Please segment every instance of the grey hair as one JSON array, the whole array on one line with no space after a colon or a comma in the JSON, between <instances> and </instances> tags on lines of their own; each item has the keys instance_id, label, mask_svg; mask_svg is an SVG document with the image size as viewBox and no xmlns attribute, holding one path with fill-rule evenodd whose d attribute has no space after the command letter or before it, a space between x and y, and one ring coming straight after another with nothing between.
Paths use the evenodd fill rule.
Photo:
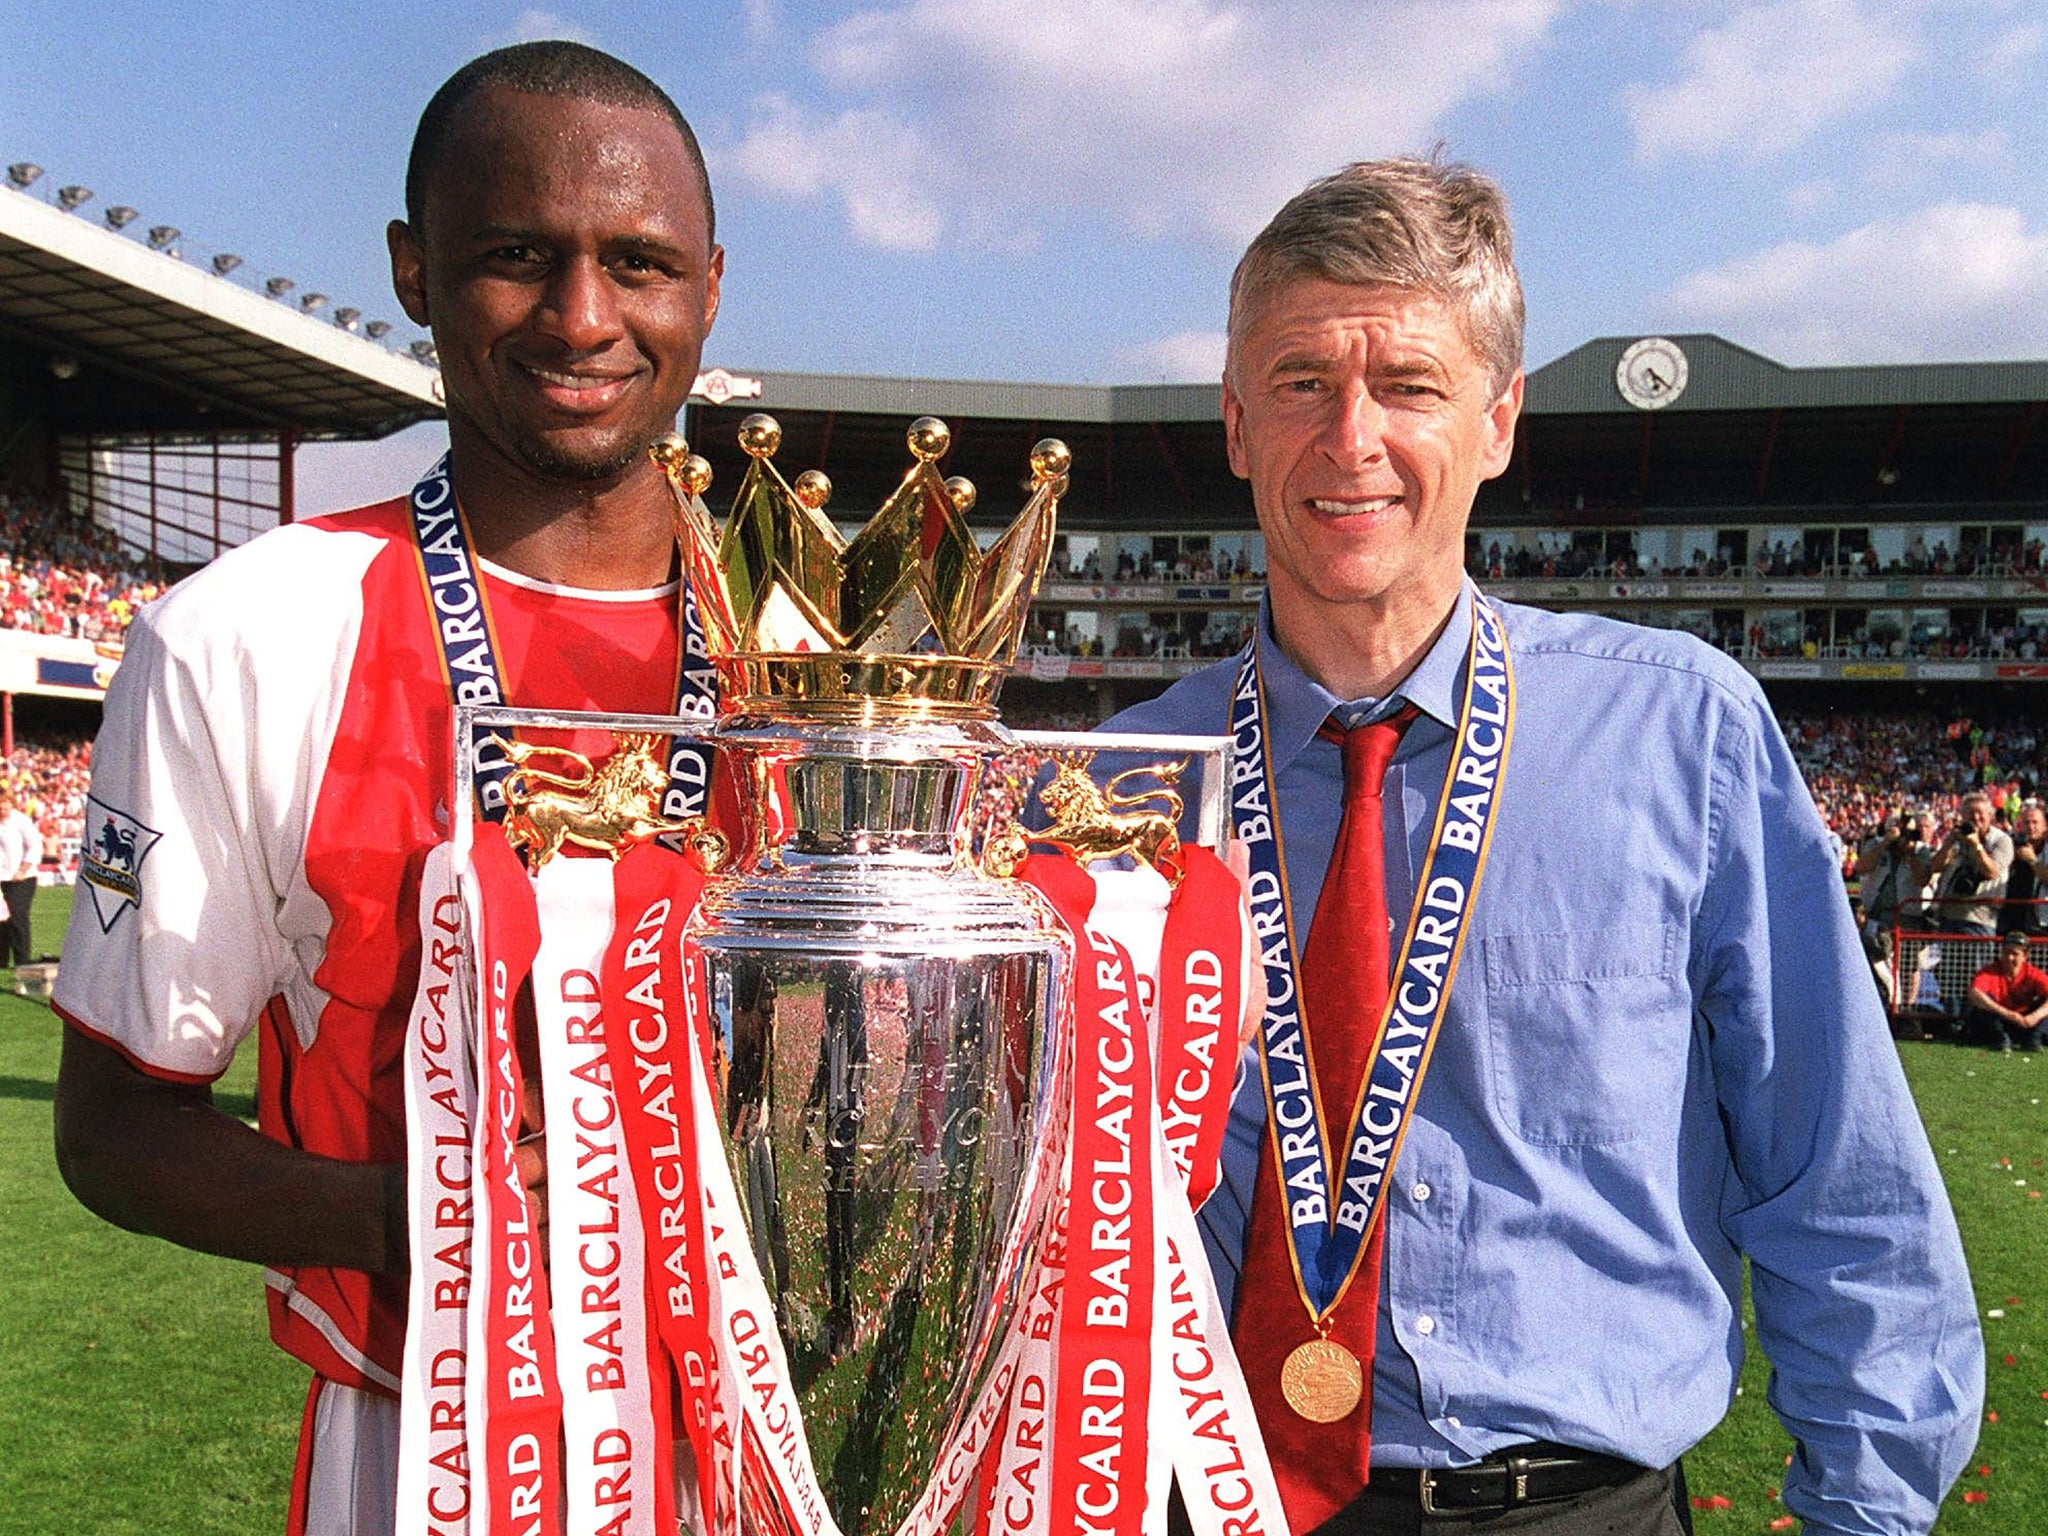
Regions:
<instances>
[{"instance_id":1,"label":"grey hair","mask_svg":"<svg viewBox=\"0 0 2048 1536\"><path fill-rule=\"evenodd\" d=\"M1496 181L1466 164L1410 157L1356 163L1312 183L1288 202L1249 246L1233 273L1230 287L1229 350L1232 365L1243 332L1273 291L1297 280L1318 278L1340 284L1393 287L1434 297L1451 307L1498 395L1521 366L1525 312L1505 197Z\"/></svg>"}]
</instances>

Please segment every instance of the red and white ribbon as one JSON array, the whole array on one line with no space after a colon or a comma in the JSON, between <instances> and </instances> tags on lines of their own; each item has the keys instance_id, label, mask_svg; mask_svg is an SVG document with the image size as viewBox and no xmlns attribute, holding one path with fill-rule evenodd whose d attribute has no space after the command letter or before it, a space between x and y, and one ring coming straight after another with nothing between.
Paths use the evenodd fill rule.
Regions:
<instances>
[{"instance_id":1,"label":"red and white ribbon","mask_svg":"<svg viewBox=\"0 0 2048 1536\"><path fill-rule=\"evenodd\" d=\"M838 1536L815 1470L770 1297L745 1229L714 1103L703 957L682 939L703 882L677 854L648 846L612 863L558 859L533 881L501 842L484 837L460 885L469 931L458 918L445 850L430 859L421 909L423 959L407 1054L413 1273L400 1482L402 1536L642 1535L684 1522L703 1536L738 1536L742 1501L774 1504L793 1531ZM1212 1185L1252 949L1234 879L1206 852L1191 848L1187 875L1173 895L1149 873L1093 880L1068 858L1033 858L1025 875L1058 909L1072 942L1067 1013L1047 1042L1057 1114L1032 1173L1047 1217L1021 1273L1004 1277L1018 1298L1007 1328L990 1343L981 1391L956 1422L901 1536L941 1536L967 1511L979 1533L1096 1532L1156 1536L1175 1475L1199 1536L1248 1536L1285 1527L1197 1237L1187 1191ZM513 1032L520 987L530 977L547 1127L554 1308L515 1154L524 1084Z\"/></svg>"},{"instance_id":2,"label":"red and white ribbon","mask_svg":"<svg viewBox=\"0 0 2048 1536\"><path fill-rule=\"evenodd\" d=\"M668 1440L669 1375L667 1357L649 1328L641 1222L613 1084L601 976L613 927L613 869L608 861L557 858L533 879L542 935L531 976L546 1118L548 1231L558 1385L561 1390L566 1536L672 1536L674 1487L661 1487L657 1448Z\"/></svg>"},{"instance_id":3,"label":"red and white ribbon","mask_svg":"<svg viewBox=\"0 0 2048 1536\"><path fill-rule=\"evenodd\" d=\"M475 1099L470 1012L463 995L465 954L461 902L454 886L451 848L445 844L431 851L425 864L419 908L421 970L408 1023L405 1063L409 1228L409 1319L401 1384L401 1418L413 1430L401 1438L395 1536L467 1536L472 1483L466 1441L466 1323L470 1292L472 1239L471 1146Z\"/></svg>"},{"instance_id":4,"label":"red and white ribbon","mask_svg":"<svg viewBox=\"0 0 2048 1536\"><path fill-rule=\"evenodd\" d=\"M688 1443L688 1499L678 1510L702 1536L726 1536L738 1530L737 1399L719 1340L703 1216L698 1155L697 1100L689 1067L706 1049L685 996L681 935L702 883L684 859L657 847L630 850L615 866L615 920L602 974L609 1057L645 1243L644 1265L652 1319L675 1367L682 1412L677 1430Z\"/></svg>"}]
</instances>

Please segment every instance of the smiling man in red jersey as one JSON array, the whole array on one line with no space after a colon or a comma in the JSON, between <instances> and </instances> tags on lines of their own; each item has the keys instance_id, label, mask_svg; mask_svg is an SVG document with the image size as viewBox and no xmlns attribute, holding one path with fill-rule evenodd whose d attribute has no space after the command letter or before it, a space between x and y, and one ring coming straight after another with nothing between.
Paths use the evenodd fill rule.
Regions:
<instances>
[{"instance_id":1,"label":"smiling man in red jersey","mask_svg":"<svg viewBox=\"0 0 2048 1536\"><path fill-rule=\"evenodd\" d=\"M82 1202L118 1225L265 1266L274 1338L313 1370L292 1504L293 1531L375 1536L392 1528L406 1265L402 1048L421 957L416 916L424 857L453 827L453 702L664 713L677 707L680 647L668 490L644 448L675 424L716 312L723 263L703 161L690 127L660 88L621 61L573 43L508 47L464 66L426 107L407 168L406 217L388 230L394 287L409 316L432 329L443 366L451 453L405 498L276 530L224 555L141 614L108 697L87 816L91 842L55 1000L69 1027L55 1105L59 1166ZM213 1107L210 1086L248 1033L259 1034L259 1132ZM520 1150L530 1184L542 1177L538 1140Z\"/></svg>"}]
</instances>

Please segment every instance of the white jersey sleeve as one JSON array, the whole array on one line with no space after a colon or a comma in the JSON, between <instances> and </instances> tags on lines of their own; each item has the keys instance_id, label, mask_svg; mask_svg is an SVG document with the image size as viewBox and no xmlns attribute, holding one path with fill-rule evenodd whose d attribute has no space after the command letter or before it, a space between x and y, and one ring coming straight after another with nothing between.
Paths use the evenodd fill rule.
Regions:
<instances>
[{"instance_id":1,"label":"white jersey sleeve","mask_svg":"<svg viewBox=\"0 0 2048 1536\"><path fill-rule=\"evenodd\" d=\"M304 850L361 628L361 577L380 545L374 537L301 525L279 529L224 555L140 613L108 692L86 809L80 872L54 1000L66 1017L158 1075L198 1081L219 1075L272 996L285 995L301 1034L310 1031L325 1000L312 989L330 915L304 881Z\"/></svg>"}]
</instances>

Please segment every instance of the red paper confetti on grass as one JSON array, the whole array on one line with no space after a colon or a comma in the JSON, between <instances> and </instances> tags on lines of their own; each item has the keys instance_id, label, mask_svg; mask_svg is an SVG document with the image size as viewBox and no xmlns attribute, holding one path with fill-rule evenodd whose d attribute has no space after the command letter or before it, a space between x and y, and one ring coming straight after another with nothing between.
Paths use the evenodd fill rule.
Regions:
<instances>
[{"instance_id":1,"label":"red paper confetti on grass","mask_svg":"<svg viewBox=\"0 0 2048 1536\"><path fill-rule=\"evenodd\" d=\"M1732 1509L1733 1501L1726 1496L1713 1495L1711 1496L1692 1496L1691 1503L1694 1508L1702 1510L1723 1510Z\"/></svg>"},{"instance_id":2,"label":"red paper confetti on grass","mask_svg":"<svg viewBox=\"0 0 2048 1536\"><path fill-rule=\"evenodd\" d=\"M2015 1355L2009 1353L2003 1356L2003 1363L2009 1367L2017 1365L2017 1359Z\"/></svg>"},{"instance_id":3,"label":"red paper confetti on grass","mask_svg":"<svg viewBox=\"0 0 2048 1536\"><path fill-rule=\"evenodd\" d=\"M1783 1515L1770 1521L1767 1528L1774 1531L1790 1529L1795 1523L1795 1517L1788 1515Z\"/></svg>"},{"instance_id":4,"label":"red paper confetti on grass","mask_svg":"<svg viewBox=\"0 0 2048 1536\"><path fill-rule=\"evenodd\" d=\"M2016 1306L2021 1304L2021 1298L2016 1295L2006 1297L2006 1305L2011 1306Z\"/></svg>"},{"instance_id":5,"label":"red paper confetti on grass","mask_svg":"<svg viewBox=\"0 0 2048 1536\"><path fill-rule=\"evenodd\" d=\"M1986 1416L1988 1422L1994 1423L1998 1422L1999 1416L1996 1410L1988 1410Z\"/></svg>"},{"instance_id":6,"label":"red paper confetti on grass","mask_svg":"<svg viewBox=\"0 0 2048 1536\"><path fill-rule=\"evenodd\" d=\"M1980 1465L1977 1470L1978 1474L1980 1478L1987 1478L1991 1476L1992 1468L1988 1465Z\"/></svg>"},{"instance_id":7,"label":"red paper confetti on grass","mask_svg":"<svg viewBox=\"0 0 2048 1536\"><path fill-rule=\"evenodd\" d=\"M1981 1490L1967 1490L1962 1495L1963 1502L1971 1504L1982 1503L1988 1501L1988 1493Z\"/></svg>"}]
</instances>

